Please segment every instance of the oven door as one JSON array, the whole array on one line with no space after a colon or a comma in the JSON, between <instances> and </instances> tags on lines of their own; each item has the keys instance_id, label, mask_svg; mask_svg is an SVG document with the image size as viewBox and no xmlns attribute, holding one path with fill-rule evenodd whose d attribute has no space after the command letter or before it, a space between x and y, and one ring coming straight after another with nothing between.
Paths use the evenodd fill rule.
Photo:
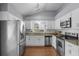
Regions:
<instances>
[{"instance_id":1,"label":"oven door","mask_svg":"<svg viewBox=\"0 0 79 59\"><path fill-rule=\"evenodd\" d=\"M63 56L65 53L64 54L65 50L64 48L65 48L64 44L64 40L60 40L62 39L56 41L57 45L56 43L57 47L57 50L59 54Z\"/></svg>"}]
</instances>

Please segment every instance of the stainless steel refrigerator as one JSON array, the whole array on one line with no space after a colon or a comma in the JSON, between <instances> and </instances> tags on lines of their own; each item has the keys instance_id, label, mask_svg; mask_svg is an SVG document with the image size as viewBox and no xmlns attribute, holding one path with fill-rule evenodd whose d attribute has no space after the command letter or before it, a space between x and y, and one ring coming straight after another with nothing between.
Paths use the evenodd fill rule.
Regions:
<instances>
[{"instance_id":1,"label":"stainless steel refrigerator","mask_svg":"<svg viewBox=\"0 0 79 59\"><path fill-rule=\"evenodd\" d=\"M19 27L18 20L0 20L0 55L3 56L15 56L19 55L19 43L18 43L20 38L19 35L20 35L19 32Z\"/></svg>"}]
</instances>

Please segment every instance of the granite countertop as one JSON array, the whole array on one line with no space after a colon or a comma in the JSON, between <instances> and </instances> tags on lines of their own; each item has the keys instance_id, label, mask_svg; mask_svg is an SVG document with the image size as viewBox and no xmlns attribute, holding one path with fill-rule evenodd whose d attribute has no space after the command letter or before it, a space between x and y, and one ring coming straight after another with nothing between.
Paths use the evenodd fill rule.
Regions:
<instances>
[{"instance_id":1,"label":"granite countertop","mask_svg":"<svg viewBox=\"0 0 79 59\"><path fill-rule=\"evenodd\" d=\"M31 32L30 33L26 33L26 35L31 35L36 36L34 35L41 36L52 36L53 34L54 33L49 33L41 32L43 33L39 32L41 33L33 32L35 33Z\"/></svg>"},{"instance_id":2,"label":"granite countertop","mask_svg":"<svg viewBox=\"0 0 79 59\"><path fill-rule=\"evenodd\" d=\"M75 45L78 45L79 47L79 40L65 40Z\"/></svg>"}]
</instances>

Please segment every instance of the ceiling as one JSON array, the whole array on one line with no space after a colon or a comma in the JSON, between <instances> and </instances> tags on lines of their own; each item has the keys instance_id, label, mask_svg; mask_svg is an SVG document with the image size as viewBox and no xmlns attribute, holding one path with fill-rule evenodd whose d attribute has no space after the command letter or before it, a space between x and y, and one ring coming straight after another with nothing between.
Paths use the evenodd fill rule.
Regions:
<instances>
[{"instance_id":1,"label":"ceiling","mask_svg":"<svg viewBox=\"0 0 79 59\"><path fill-rule=\"evenodd\" d=\"M56 11L63 6L63 3L12 3L12 5L20 14L25 15L33 14L41 11Z\"/></svg>"}]
</instances>

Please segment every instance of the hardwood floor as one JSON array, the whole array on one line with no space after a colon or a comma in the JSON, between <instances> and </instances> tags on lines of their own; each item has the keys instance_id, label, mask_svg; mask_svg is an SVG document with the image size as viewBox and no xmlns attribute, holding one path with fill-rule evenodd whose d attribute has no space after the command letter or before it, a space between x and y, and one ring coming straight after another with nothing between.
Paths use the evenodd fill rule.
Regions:
<instances>
[{"instance_id":1,"label":"hardwood floor","mask_svg":"<svg viewBox=\"0 0 79 59\"><path fill-rule=\"evenodd\" d=\"M57 52L56 51L53 47L26 47L24 52L23 56L58 56Z\"/></svg>"}]
</instances>

